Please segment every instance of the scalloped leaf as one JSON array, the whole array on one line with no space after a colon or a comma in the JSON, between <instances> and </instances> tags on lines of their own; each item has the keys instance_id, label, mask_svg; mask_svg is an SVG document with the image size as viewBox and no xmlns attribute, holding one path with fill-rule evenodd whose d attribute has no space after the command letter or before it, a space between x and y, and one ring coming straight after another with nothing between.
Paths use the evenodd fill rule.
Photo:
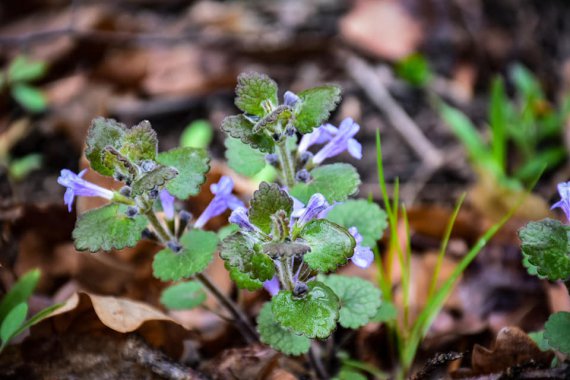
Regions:
<instances>
[{"instance_id":1,"label":"scalloped leaf","mask_svg":"<svg viewBox=\"0 0 570 380\"><path fill-rule=\"evenodd\" d=\"M275 273L275 269L273 261L266 255L260 252L260 248L257 246L252 238L240 232L237 232L225 238L222 242L220 248L220 256L226 263L226 267L229 271L234 268L247 275L252 279L256 280L265 281L271 279Z\"/></svg>"},{"instance_id":2,"label":"scalloped leaf","mask_svg":"<svg viewBox=\"0 0 570 380\"><path fill-rule=\"evenodd\" d=\"M376 314L382 303L381 298L381 291L368 281L357 277L350 277L339 275L330 275L323 278L322 282L334 291L340 301L340 312L339 323L346 328L356 329L367 324Z\"/></svg>"},{"instance_id":3,"label":"scalloped leaf","mask_svg":"<svg viewBox=\"0 0 570 380\"><path fill-rule=\"evenodd\" d=\"M207 295L202 284L196 281L189 281L170 286L163 290L160 298L160 302L169 309L174 310L186 310L194 308L202 304L206 300Z\"/></svg>"},{"instance_id":4,"label":"scalloped leaf","mask_svg":"<svg viewBox=\"0 0 570 380\"><path fill-rule=\"evenodd\" d=\"M370 247L375 246L377 241L381 238L388 225L386 213L376 204L363 199L357 200L348 200L343 203L336 205L327 215L327 219L347 228L356 227L363 238L362 245Z\"/></svg>"},{"instance_id":5,"label":"scalloped leaf","mask_svg":"<svg viewBox=\"0 0 570 380\"><path fill-rule=\"evenodd\" d=\"M136 163L146 160L155 160L156 158L158 146L158 141L156 132L152 128L150 122L145 120L129 129L123 140L121 148L119 151L130 160Z\"/></svg>"},{"instance_id":6,"label":"scalloped leaf","mask_svg":"<svg viewBox=\"0 0 570 380\"><path fill-rule=\"evenodd\" d=\"M206 181L206 174L210 168L209 164L210 159L204 149L186 147L182 147L160 153L157 157L157 161L161 164L167 166L174 167L179 173L177 177L167 183L166 187L169 192L177 198L182 200L186 199L190 196L199 194L201 185Z\"/></svg>"},{"instance_id":7,"label":"scalloped leaf","mask_svg":"<svg viewBox=\"0 0 570 380\"><path fill-rule=\"evenodd\" d=\"M285 211L288 217L291 213L293 208L293 200L289 196L286 191L280 189L280 187L276 184L269 184L265 182L261 182L259 189L255 191L250 202L249 217L250 222L254 224L266 233L270 233L272 226L271 216L281 210Z\"/></svg>"},{"instance_id":8,"label":"scalloped leaf","mask_svg":"<svg viewBox=\"0 0 570 380\"><path fill-rule=\"evenodd\" d=\"M254 133L253 130L254 125L243 115L233 115L225 118L222 122L222 130L231 137L241 140L245 144L246 144L253 148L266 153L271 153L274 151L275 141L268 135L263 130L258 133Z\"/></svg>"},{"instance_id":9,"label":"scalloped leaf","mask_svg":"<svg viewBox=\"0 0 570 380\"><path fill-rule=\"evenodd\" d=\"M106 146L110 146L118 150L120 149L123 140L126 134L127 129L125 125L112 119L106 119L102 117L98 117L93 120L89 129L86 141L86 145L85 154L90 163L92 169L105 176L113 176L115 169L110 163L103 161L103 152Z\"/></svg>"},{"instance_id":10,"label":"scalloped leaf","mask_svg":"<svg viewBox=\"0 0 570 380\"><path fill-rule=\"evenodd\" d=\"M238 76L238 81L236 89L236 94L235 105L242 111L252 115L261 116L265 115L265 111L261 104L265 101L269 101L273 106L277 106L278 103L277 94L278 87L275 81L264 74L253 72L243 73Z\"/></svg>"},{"instance_id":11,"label":"scalloped leaf","mask_svg":"<svg viewBox=\"0 0 570 380\"><path fill-rule=\"evenodd\" d=\"M340 100L341 88L336 85L324 85L300 92L298 95L301 100L301 104L296 115L294 126L303 134L310 133L314 128L319 126L329 118L331 111L335 109Z\"/></svg>"},{"instance_id":12,"label":"scalloped leaf","mask_svg":"<svg viewBox=\"0 0 570 380\"><path fill-rule=\"evenodd\" d=\"M519 230L519 237L522 243L521 247L524 257L523 262L529 271L535 271L540 276L544 276L551 280L566 279L570 276L570 226L564 225L559 221L547 218L543 220L535 222L529 222L526 226Z\"/></svg>"},{"instance_id":13,"label":"scalloped leaf","mask_svg":"<svg viewBox=\"0 0 570 380\"><path fill-rule=\"evenodd\" d=\"M324 195L329 203L345 201L349 196L356 194L361 181L359 174L352 165L344 163L337 163L318 167L311 171L312 180L307 183L299 183L290 189L290 194L306 204L312 195L316 193L320 193Z\"/></svg>"},{"instance_id":14,"label":"scalloped leaf","mask_svg":"<svg viewBox=\"0 0 570 380\"><path fill-rule=\"evenodd\" d=\"M260 335L260 340L264 343L281 352L288 355L300 355L308 352L311 343L310 339L304 336L297 335L284 328L276 321L272 311L272 306L270 302L266 302L263 306L257 318L257 328Z\"/></svg>"},{"instance_id":15,"label":"scalloped leaf","mask_svg":"<svg viewBox=\"0 0 570 380\"><path fill-rule=\"evenodd\" d=\"M230 266L229 271L231 280L235 282L238 288L245 289L250 291L254 291L263 287L263 282L257 279L252 278L251 276L238 270L237 268L231 268Z\"/></svg>"},{"instance_id":16,"label":"scalloped leaf","mask_svg":"<svg viewBox=\"0 0 570 380\"><path fill-rule=\"evenodd\" d=\"M570 355L570 312L558 312L551 315L545 325L544 338L550 347L563 353Z\"/></svg>"},{"instance_id":17,"label":"scalloped leaf","mask_svg":"<svg viewBox=\"0 0 570 380\"><path fill-rule=\"evenodd\" d=\"M176 281L188 278L204 270L212 260L217 247L218 241L217 235L213 232L193 229L184 234L180 240L183 247L181 251L176 253L168 248L163 249L155 255L153 263L153 271L154 277L164 281Z\"/></svg>"},{"instance_id":18,"label":"scalloped leaf","mask_svg":"<svg viewBox=\"0 0 570 380\"><path fill-rule=\"evenodd\" d=\"M80 251L90 250L90 252L105 251L109 251L113 249L121 249L135 246L141 238L141 234L148 224L146 217L140 215L130 218L125 215L127 209L126 205L110 204L102 207L90 210L80 215L76 222L75 228L72 235L74 240L76 249Z\"/></svg>"},{"instance_id":19,"label":"scalloped leaf","mask_svg":"<svg viewBox=\"0 0 570 380\"><path fill-rule=\"evenodd\" d=\"M318 219L308 222L299 235L312 250L304 255L304 260L310 268L322 272L327 272L335 270L339 266L344 265L353 254L356 243L351 234L343 227L324 219Z\"/></svg>"},{"instance_id":20,"label":"scalloped leaf","mask_svg":"<svg viewBox=\"0 0 570 380\"><path fill-rule=\"evenodd\" d=\"M266 154L259 151L240 141L239 139L228 137L225 141L225 145L226 149L225 156L228 162L229 167L238 173L246 176L251 177L263 170L267 165L265 158Z\"/></svg>"},{"instance_id":21,"label":"scalloped leaf","mask_svg":"<svg viewBox=\"0 0 570 380\"><path fill-rule=\"evenodd\" d=\"M283 327L290 330L295 333L304 335L309 338L316 338L325 339L332 333L336 326L339 315L339 299L331 289L321 282L314 281L307 284L308 292L301 298L295 297L291 291L282 291L272 298L271 303L272 311L275 318Z\"/></svg>"},{"instance_id":22,"label":"scalloped leaf","mask_svg":"<svg viewBox=\"0 0 570 380\"><path fill-rule=\"evenodd\" d=\"M158 165L156 168L149 172L145 173L132 183L131 190L132 196L136 196L152 190L157 189L162 187L166 184L175 179L179 174L177 170L172 167Z\"/></svg>"}]
</instances>

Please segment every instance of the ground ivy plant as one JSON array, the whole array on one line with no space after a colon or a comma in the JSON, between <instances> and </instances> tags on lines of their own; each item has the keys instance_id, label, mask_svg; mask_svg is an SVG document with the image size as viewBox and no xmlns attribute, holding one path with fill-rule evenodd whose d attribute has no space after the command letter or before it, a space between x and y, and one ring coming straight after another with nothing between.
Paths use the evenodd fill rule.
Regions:
<instances>
[{"instance_id":1,"label":"ground ivy plant","mask_svg":"<svg viewBox=\"0 0 570 380\"><path fill-rule=\"evenodd\" d=\"M101 187L83 178L87 169L77 174L63 169L58 182L67 188L64 199L70 210L75 196L95 196L107 199L109 204L80 214L73 232L76 249L94 252L132 247L143 237L153 239L164 247L153 258L153 275L164 281L178 282L162 293L161 302L171 309L189 309L200 305L206 299L205 290L213 294L234 319L247 341L260 340L287 354L298 355L308 352L313 338L326 339L339 325L351 329L359 328L376 316L381 304L381 292L369 282L359 278L330 274L350 261L359 267L367 267L375 260L372 250L387 224L386 215L380 207L365 200L348 199L359 191L360 178L355 168L347 163L323 163L328 159L346 151L358 160L362 157L361 145L354 137L361 127L349 117L337 127L325 123L340 100L340 88L335 85L323 85L296 93L286 91L280 104L277 84L266 75L255 73L239 75L235 103L242 113L225 118L221 127L228 136L226 143L229 166L242 175L252 176L272 165L278 174L278 182L262 182L252 196L247 206L232 193L233 181L226 176L209 188L215 197L198 218L178 207L176 202L198 194L209 169L209 158L204 149L184 147L158 153L156 134L146 120L131 128L112 120L100 118L94 120L89 130L85 152L92 170L104 176L112 177L123 185L116 190ZM239 288L251 291L265 288L272 298L262 307L257 319L257 328L253 328L247 316L202 273L218 250L232 279ZM231 209L230 225L218 234L204 230L207 220Z\"/></svg>"},{"instance_id":2,"label":"ground ivy plant","mask_svg":"<svg viewBox=\"0 0 570 380\"><path fill-rule=\"evenodd\" d=\"M547 218L540 221L530 222L519 231L519 237L522 243L523 263L529 274L553 281L563 280L570 291L570 226L557 220ZM551 315L545 325L543 336L543 342L551 349L570 355L570 312L558 312ZM570 222L570 181L557 185L561 200L554 204L551 208L561 208Z\"/></svg>"}]
</instances>

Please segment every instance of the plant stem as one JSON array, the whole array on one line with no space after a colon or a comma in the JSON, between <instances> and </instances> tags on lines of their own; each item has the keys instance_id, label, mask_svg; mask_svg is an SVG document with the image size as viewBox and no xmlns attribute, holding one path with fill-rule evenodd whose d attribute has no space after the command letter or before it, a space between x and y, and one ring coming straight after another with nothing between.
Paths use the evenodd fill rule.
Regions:
<instances>
[{"instance_id":1,"label":"plant stem","mask_svg":"<svg viewBox=\"0 0 570 380\"><path fill-rule=\"evenodd\" d=\"M162 243L165 244L172 239L171 238L170 236L156 216L156 215L151 209L145 213L145 215L156 232L161 240Z\"/></svg>"},{"instance_id":2,"label":"plant stem","mask_svg":"<svg viewBox=\"0 0 570 380\"><path fill-rule=\"evenodd\" d=\"M311 346L308 355L309 362L311 366L316 373L317 377L321 380L325 380L330 379L328 372L324 366L322 362L320 357L316 351L316 347L317 347L315 342L311 342Z\"/></svg>"},{"instance_id":3,"label":"plant stem","mask_svg":"<svg viewBox=\"0 0 570 380\"><path fill-rule=\"evenodd\" d=\"M290 153L286 145L286 138L276 144L277 148L277 152L281 168L283 178L285 182L285 185L289 188L293 187L295 184L294 169Z\"/></svg>"},{"instance_id":4,"label":"plant stem","mask_svg":"<svg viewBox=\"0 0 570 380\"><path fill-rule=\"evenodd\" d=\"M194 277L202 283L217 300L234 318L236 323L241 327L240 331L248 343L253 343L258 341L258 336L256 331L248 319L234 302L225 296L211 281L204 273L198 273Z\"/></svg>"},{"instance_id":5,"label":"plant stem","mask_svg":"<svg viewBox=\"0 0 570 380\"><path fill-rule=\"evenodd\" d=\"M283 273L284 281L285 279L285 284L288 290L293 290L294 286L295 286L294 281L292 275L292 270L290 265L289 258L285 257L281 257L280 261Z\"/></svg>"}]
</instances>

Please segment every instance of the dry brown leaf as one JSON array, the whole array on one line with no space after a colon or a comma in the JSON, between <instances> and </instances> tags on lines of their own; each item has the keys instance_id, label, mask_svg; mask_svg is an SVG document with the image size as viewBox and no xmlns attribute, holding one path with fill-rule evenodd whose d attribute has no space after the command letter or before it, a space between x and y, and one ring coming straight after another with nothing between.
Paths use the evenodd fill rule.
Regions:
<instances>
[{"instance_id":1,"label":"dry brown leaf","mask_svg":"<svg viewBox=\"0 0 570 380\"><path fill-rule=\"evenodd\" d=\"M219 357L213 360L203 369L205 373L209 374L213 380L225 380L229 379L236 380L260 380L267 379L268 374L275 368L279 354L272 349L264 345L256 344L241 348L231 349L223 351Z\"/></svg>"},{"instance_id":2,"label":"dry brown leaf","mask_svg":"<svg viewBox=\"0 0 570 380\"><path fill-rule=\"evenodd\" d=\"M381 58L392 60L399 60L416 51L418 46L422 39L422 32L419 23L415 20L404 10L401 2L386 0L382 1L374 0L360 0L356 4L353 10L341 19L340 24L341 35L350 43L361 49Z\"/></svg>"}]
</instances>

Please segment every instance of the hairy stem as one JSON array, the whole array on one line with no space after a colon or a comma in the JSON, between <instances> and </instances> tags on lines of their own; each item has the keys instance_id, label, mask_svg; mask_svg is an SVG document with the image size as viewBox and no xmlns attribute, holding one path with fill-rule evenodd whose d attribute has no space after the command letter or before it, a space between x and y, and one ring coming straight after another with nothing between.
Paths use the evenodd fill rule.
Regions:
<instances>
[{"instance_id":1,"label":"hairy stem","mask_svg":"<svg viewBox=\"0 0 570 380\"><path fill-rule=\"evenodd\" d=\"M169 240L170 242L171 238L169 234L161 223L156 216L156 214L151 210L153 209L149 209L145 214L153 228L157 234L163 244L166 244Z\"/></svg>"},{"instance_id":2,"label":"hairy stem","mask_svg":"<svg viewBox=\"0 0 570 380\"><path fill-rule=\"evenodd\" d=\"M240 327L240 331L248 343L253 343L258 341L258 337L257 332L243 312L239 308L236 304L223 294L211 281L204 273L198 273L194 277L203 284L207 289L217 300L233 317L235 321Z\"/></svg>"},{"instance_id":3,"label":"hairy stem","mask_svg":"<svg viewBox=\"0 0 570 380\"><path fill-rule=\"evenodd\" d=\"M290 188L294 186L295 184L294 169L292 160L291 155L289 151L286 146L286 138L276 144L278 156L281 168L283 178L286 186Z\"/></svg>"}]
</instances>

